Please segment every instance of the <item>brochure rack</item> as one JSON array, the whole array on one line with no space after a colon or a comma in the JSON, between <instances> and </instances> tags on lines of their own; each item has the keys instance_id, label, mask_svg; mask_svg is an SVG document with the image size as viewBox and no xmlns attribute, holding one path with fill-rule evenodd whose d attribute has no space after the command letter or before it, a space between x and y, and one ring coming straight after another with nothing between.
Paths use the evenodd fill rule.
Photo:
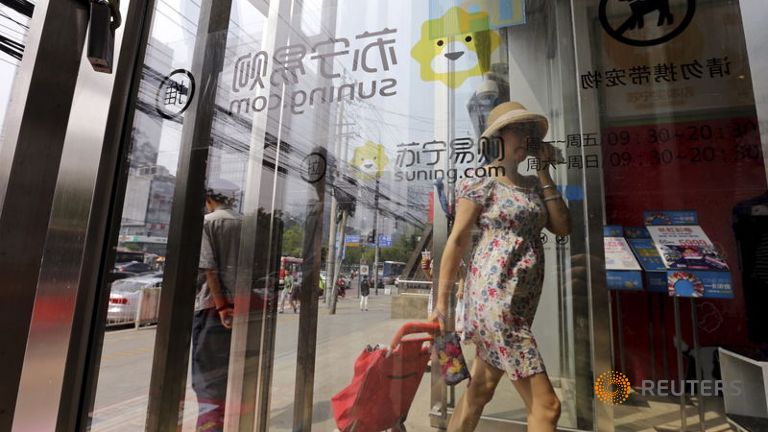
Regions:
<instances>
[{"instance_id":1,"label":"brochure rack","mask_svg":"<svg viewBox=\"0 0 768 432\"><path fill-rule=\"evenodd\" d=\"M624 231L622 227L617 225L603 227L606 276L606 288L615 292L616 310L616 318L620 328L623 328L623 320L621 304L621 291L643 291L642 270L624 237ZM624 343L623 332L618 331L618 349L621 369L625 370Z\"/></svg>"},{"instance_id":2,"label":"brochure rack","mask_svg":"<svg viewBox=\"0 0 768 432\"><path fill-rule=\"evenodd\" d=\"M667 293L667 270L661 257L647 229L643 227L624 227L624 233L629 245L639 262L643 270L643 276L645 291L653 293ZM658 324L654 318L654 305L658 308L658 316L665 317L665 302L657 297L649 296L647 300L649 315L648 319L650 340L650 358L656 358L655 328ZM663 374L664 379L669 379L669 368L667 352L667 344L662 343L661 351ZM665 325L658 325L661 341L667 341L667 335ZM654 379L658 379L655 369L655 361L652 365Z\"/></svg>"},{"instance_id":3,"label":"brochure rack","mask_svg":"<svg viewBox=\"0 0 768 432\"><path fill-rule=\"evenodd\" d=\"M690 297L694 355L698 360L700 351L698 322L695 298L734 298L730 270L715 246L698 223L698 214L694 211L646 211L643 215L645 225L641 227L604 226L604 238L606 265L606 285L609 290L616 291L617 317L620 327L622 320L620 303L622 291L643 291L665 293L673 298L677 362L678 379L684 380L682 343L682 330L679 297ZM686 395L683 390L680 397L680 414L682 430L688 430L685 412ZM704 430L704 402L700 395L698 404L699 416L699 430ZM621 367L624 370L623 338L620 331L618 338ZM701 381L701 368L696 366L696 380ZM667 368L665 347L663 352L665 376ZM651 340L651 356L655 357L653 340ZM662 340L667 338L662 326ZM653 327L653 319L649 319L649 325ZM650 331L652 339L655 332Z\"/></svg>"},{"instance_id":4,"label":"brochure rack","mask_svg":"<svg viewBox=\"0 0 768 432\"><path fill-rule=\"evenodd\" d=\"M679 297L690 297L694 357L698 360L700 348L696 298L733 298L733 290L731 276L728 266L712 242L698 223L698 214L694 211L648 211L643 214L647 236L642 229L631 230L630 245L646 271L649 291L656 292L665 292L673 298L675 325L678 379L684 380L681 325ZM681 430L687 430L687 424L685 412L686 400L686 393L681 391L680 402ZM703 398L699 395L699 430L704 431L704 409ZM697 364L696 371L696 381L701 381L701 369Z\"/></svg>"}]
</instances>

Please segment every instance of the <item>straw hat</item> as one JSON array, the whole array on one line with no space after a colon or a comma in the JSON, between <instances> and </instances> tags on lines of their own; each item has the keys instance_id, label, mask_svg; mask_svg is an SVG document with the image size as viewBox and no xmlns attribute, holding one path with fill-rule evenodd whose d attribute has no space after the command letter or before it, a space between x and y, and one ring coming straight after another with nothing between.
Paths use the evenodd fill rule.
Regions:
<instances>
[{"instance_id":1,"label":"straw hat","mask_svg":"<svg viewBox=\"0 0 768 432\"><path fill-rule=\"evenodd\" d=\"M521 104L517 102L505 102L492 109L487 119L487 129L483 132L482 137L489 138L498 132L506 126L515 123L534 122L538 124L539 130L542 138L546 135L548 128L548 121L543 115L530 112Z\"/></svg>"}]
</instances>

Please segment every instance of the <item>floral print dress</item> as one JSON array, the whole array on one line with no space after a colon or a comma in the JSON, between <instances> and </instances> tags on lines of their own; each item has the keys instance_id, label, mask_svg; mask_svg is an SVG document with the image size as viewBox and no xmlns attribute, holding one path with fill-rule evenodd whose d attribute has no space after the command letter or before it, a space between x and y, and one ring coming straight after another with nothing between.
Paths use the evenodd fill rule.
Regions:
<instances>
[{"instance_id":1,"label":"floral print dress","mask_svg":"<svg viewBox=\"0 0 768 432\"><path fill-rule=\"evenodd\" d=\"M465 282L464 315L457 318L463 326L463 340L474 342L478 356L491 366L504 371L513 380L524 378L546 370L530 327L540 298L544 274L544 253L540 235L548 219L546 208L541 200L538 184L532 177L525 178L533 187L514 186L490 177L462 179L456 184L456 197L470 200L481 207L477 222L483 233L474 250Z\"/></svg>"}]
</instances>

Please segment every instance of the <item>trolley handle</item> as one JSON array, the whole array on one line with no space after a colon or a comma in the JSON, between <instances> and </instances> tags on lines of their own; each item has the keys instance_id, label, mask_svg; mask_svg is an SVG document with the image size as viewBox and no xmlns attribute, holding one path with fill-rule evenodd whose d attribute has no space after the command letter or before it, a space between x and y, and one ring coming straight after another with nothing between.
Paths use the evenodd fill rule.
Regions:
<instances>
[{"instance_id":1,"label":"trolley handle","mask_svg":"<svg viewBox=\"0 0 768 432\"><path fill-rule=\"evenodd\" d=\"M437 333L440 329L439 324L435 322L411 322L403 325L398 331L392 340L390 346L391 350L400 345L402 338L410 334L423 333ZM426 338L422 341L428 341L432 338Z\"/></svg>"}]
</instances>

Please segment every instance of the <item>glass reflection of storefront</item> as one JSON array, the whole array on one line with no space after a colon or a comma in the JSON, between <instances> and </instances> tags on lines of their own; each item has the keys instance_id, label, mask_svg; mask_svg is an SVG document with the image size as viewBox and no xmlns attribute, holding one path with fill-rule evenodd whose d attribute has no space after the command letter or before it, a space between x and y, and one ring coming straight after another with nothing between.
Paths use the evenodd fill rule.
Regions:
<instances>
[{"instance_id":1,"label":"glass reflection of storefront","mask_svg":"<svg viewBox=\"0 0 768 432\"><path fill-rule=\"evenodd\" d=\"M193 0L121 1L123 25L115 30L115 73L98 74L87 64L68 64L71 112L46 132L56 161L39 162L59 174L35 183L37 215L24 222L10 216L33 176L21 174L34 123L26 113L41 97L12 97L41 81L46 49L57 47L43 20L61 8L45 3L37 22L28 2L0 2L1 42L30 28L33 58L23 60L17 42L0 44L9 62L7 75L27 76L1 85L3 207L2 230L44 228L45 237L29 235L29 251L1 265L26 269L12 279L20 327L1 341L21 347L10 358L20 366L1 375L19 391L2 397L9 430L444 430L767 430L765 284L766 172L761 135L764 86L754 65L762 64L758 8L748 2L695 0L509 1ZM21 247L24 237L17 233L0 249L0 258ZM83 5L73 16L88 22Z\"/></svg>"}]
</instances>

